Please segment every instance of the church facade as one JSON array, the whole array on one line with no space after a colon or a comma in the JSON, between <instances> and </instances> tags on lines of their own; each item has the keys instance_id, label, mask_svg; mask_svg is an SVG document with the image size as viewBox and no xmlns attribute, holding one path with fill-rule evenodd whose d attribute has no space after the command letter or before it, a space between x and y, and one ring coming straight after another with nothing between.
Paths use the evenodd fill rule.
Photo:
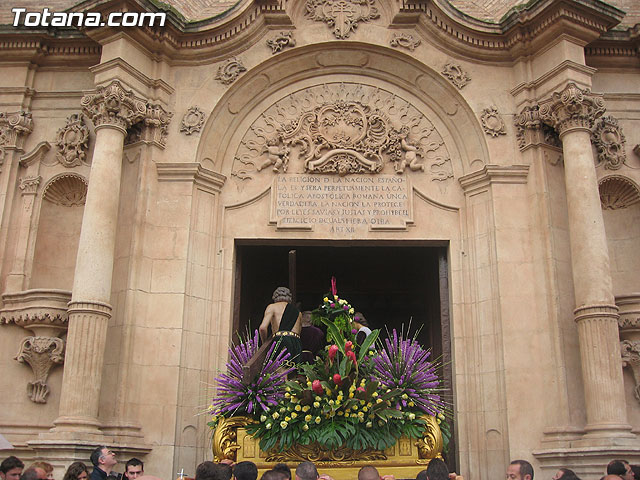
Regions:
<instances>
[{"instance_id":1,"label":"church facade","mask_svg":"<svg viewBox=\"0 0 640 480\"><path fill-rule=\"evenodd\" d=\"M530 459L539 477L566 465L585 479L599 478L613 457L640 463L640 271L640 7L636 1L562 0L471 2L435 0L241 0L235 4L122 0L67 2L56 0L50 11L108 16L112 12L164 13L164 25L63 27L14 25L12 6L42 13L42 5L2 6L0 35L0 324L0 431L16 448L1 454L51 461L60 472L74 460L86 460L94 445L107 444L123 458L143 458L146 472L168 479L212 456L206 415L215 376L224 368L229 345L239 330L256 327L256 316L269 300L256 285L270 292L277 286L280 249L314 252L331 264L334 247L350 253L331 266L340 283L356 262L365 285L381 282L397 298L408 291L430 323L434 348L442 355L455 434L452 455L459 473L472 480L501 478L511 458ZM302 276L315 275L298 257L298 294L306 293ZM407 307L405 320L427 323ZM374 305L357 304L375 320ZM410 301L390 300L396 312Z\"/></svg>"}]
</instances>

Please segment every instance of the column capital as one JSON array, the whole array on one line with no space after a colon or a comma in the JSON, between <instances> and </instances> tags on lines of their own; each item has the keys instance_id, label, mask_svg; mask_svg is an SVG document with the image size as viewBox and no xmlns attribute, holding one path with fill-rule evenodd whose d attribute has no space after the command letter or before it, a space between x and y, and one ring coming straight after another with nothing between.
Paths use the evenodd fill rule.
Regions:
<instances>
[{"instance_id":1,"label":"column capital","mask_svg":"<svg viewBox=\"0 0 640 480\"><path fill-rule=\"evenodd\" d=\"M539 111L540 118L543 122L552 126L561 135L572 129L576 129L589 130L593 126L595 119L601 116L605 111L604 101L601 96L591 94L591 90L587 88L582 89L572 82L567 85L561 92L554 92L550 99L540 102Z\"/></svg>"},{"instance_id":2,"label":"column capital","mask_svg":"<svg viewBox=\"0 0 640 480\"><path fill-rule=\"evenodd\" d=\"M21 178L20 179L19 187L22 192L22 195L35 195L37 191L38 186L42 180L42 176L31 176L27 177Z\"/></svg>"},{"instance_id":3,"label":"column capital","mask_svg":"<svg viewBox=\"0 0 640 480\"><path fill-rule=\"evenodd\" d=\"M21 149L25 138L33 131L33 122L32 113L20 110L16 112L0 112L0 166L3 164L6 150L11 149Z\"/></svg>"},{"instance_id":4,"label":"column capital","mask_svg":"<svg viewBox=\"0 0 640 480\"><path fill-rule=\"evenodd\" d=\"M135 96L131 90L126 90L119 81L115 80L106 86L101 86L97 87L94 93L87 94L82 98L81 103L83 111L92 121L96 128L103 126L107 126L119 129L126 133L127 128L143 119L147 112L147 104L146 100Z\"/></svg>"}]
</instances>

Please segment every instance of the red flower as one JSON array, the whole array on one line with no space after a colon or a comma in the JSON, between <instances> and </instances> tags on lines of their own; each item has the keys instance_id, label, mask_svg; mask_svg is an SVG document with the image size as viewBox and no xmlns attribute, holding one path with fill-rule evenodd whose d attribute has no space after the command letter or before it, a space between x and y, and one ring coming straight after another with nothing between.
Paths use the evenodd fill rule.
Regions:
<instances>
[{"instance_id":1,"label":"red flower","mask_svg":"<svg viewBox=\"0 0 640 480\"><path fill-rule=\"evenodd\" d=\"M342 381L340 374L336 373L335 375L334 373L333 379L334 383L339 386L341 385Z\"/></svg>"},{"instance_id":2,"label":"red flower","mask_svg":"<svg viewBox=\"0 0 640 480\"><path fill-rule=\"evenodd\" d=\"M345 352L347 352L351 351L353 344L353 342L351 341L347 341L345 344Z\"/></svg>"},{"instance_id":3,"label":"red flower","mask_svg":"<svg viewBox=\"0 0 640 480\"><path fill-rule=\"evenodd\" d=\"M357 366L356 356L354 352L350 350L346 352L347 357L352 361L355 366Z\"/></svg>"},{"instance_id":4,"label":"red flower","mask_svg":"<svg viewBox=\"0 0 640 480\"><path fill-rule=\"evenodd\" d=\"M322 395L324 392L323 388L319 380L314 380L312 383L312 390L318 395Z\"/></svg>"},{"instance_id":5,"label":"red flower","mask_svg":"<svg viewBox=\"0 0 640 480\"><path fill-rule=\"evenodd\" d=\"M362 387L358 387L356 390L360 392L365 392L365 389Z\"/></svg>"},{"instance_id":6,"label":"red flower","mask_svg":"<svg viewBox=\"0 0 640 480\"><path fill-rule=\"evenodd\" d=\"M334 360L339 349L337 345L332 345L329 347L328 356L330 361L332 361Z\"/></svg>"}]
</instances>

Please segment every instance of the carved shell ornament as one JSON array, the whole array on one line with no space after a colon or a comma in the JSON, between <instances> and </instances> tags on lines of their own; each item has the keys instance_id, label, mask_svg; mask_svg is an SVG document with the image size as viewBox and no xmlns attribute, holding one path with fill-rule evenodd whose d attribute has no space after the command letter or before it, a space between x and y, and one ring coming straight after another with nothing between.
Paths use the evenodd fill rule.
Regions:
<instances>
[{"instance_id":1,"label":"carved shell ornament","mask_svg":"<svg viewBox=\"0 0 640 480\"><path fill-rule=\"evenodd\" d=\"M386 168L400 175L408 171L428 174L434 180L446 180L453 177L450 157L442 139L432 123L412 105L387 91L365 85L336 83L312 87L290 95L270 107L253 123L245 135L236 154L232 174L237 179L245 181L269 171L274 173L369 174L381 173Z\"/></svg>"},{"instance_id":2,"label":"carved shell ornament","mask_svg":"<svg viewBox=\"0 0 640 480\"><path fill-rule=\"evenodd\" d=\"M605 209L613 210L626 208L640 201L640 192L636 186L629 180L623 177L617 175L613 175L602 179L599 183L599 191L602 208Z\"/></svg>"}]
</instances>

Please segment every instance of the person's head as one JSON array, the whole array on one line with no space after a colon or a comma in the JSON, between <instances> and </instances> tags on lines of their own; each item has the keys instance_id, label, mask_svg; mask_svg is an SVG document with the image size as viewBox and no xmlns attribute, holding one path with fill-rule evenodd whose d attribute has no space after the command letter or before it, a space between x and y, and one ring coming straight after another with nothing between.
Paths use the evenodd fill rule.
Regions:
<instances>
[{"instance_id":1,"label":"person's head","mask_svg":"<svg viewBox=\"0 0 640 480\"><path fill-rule=\"evenodd\" d=\"M634 476L634 477L636 480L640 480L640 465L630 465L632 472L633 470Z\"/></svg>"},{"instance_id":2,"label":"person's head","mask_svg":"<svg viewBox=\"0 0 640 480\"><path fill-rule=\"evenodd\" d=\"M53 474L54 467L50 463L42 461L37 461L32 464L29 468L39 468L45 471L47 480L52 480L54 479Z\"/></svg>"},{"instance_id":3,"label":"person's head","mask_svg":"<svg viewBox=\"0 0 640 480\"><path fill-rule=\"evenodd\" d=\"M272 469L279 472L283 473L288 480L291 480L291 471L289 467L284 463L277 463Z\"/></svg>"},{"instance_id":4,"label":"person's head","mask_svg":"<svg viewBox=\"0 0 640 480\"><path fill-rule=\"evenodd\" d=\"M20 480L40 480L40 473L37 471L39 470L44 473L45 476L46 474L43 469L31 468L27 468L29 469L24 470L21 476L20 475Z\"/></svg>"},{"instance_id":5,"label":"person's head","mask_svg":"<svg viewBox=\"0 0 640 480\"><path fill-rule=\"evenodd\" d=\"M230 480L232 475L232 470L231 466L227 464L215 463L208 461L200 463L196 469L196 480Z\"/></svg>"},{"instance_id":6,"label":"person's head","mask_svg":"<svg viewBox=\"0 0 640 480\"><path fill-rule=\"evenodd\" d=\"M132 458L126 462L125 467L125 474L129 480L136 480L140 477L144 475L144 465L142 461L136 458Z\"/></svg>"},{"instance_id":7,"label":"person's head","mask_svg":"<svg viewBox=\"0 0 640 480\"><path fill-rule=\"evenodd\" d=\"M108 447L104 446L98 446L91 454L90 459L94 467L98 467L105 472L110 473L111 469L117 464L116 455L115 453L111 451Z\"/></svg>"},{"instance_id":8,"label":"person's head","mask_svg":"<svg viewBox=\"0 0 640 480\"><path fill-rule=\"evenodd\" d=\"M267 471L261 476L261 480L283 480L285 474L281 471L277 471L272 469L272 470Z\"/></svg>"},{"instance_id":9,"label":"person's head","mask_svg":"<svg viewBox=\"0 0 640 480\"><path fill-rule=\"evenodd\" d=\"M312 315L311 311L305 311L301 312L301 323L302 327L307 327L312 326Z\"/></svg>"},{"instance_id":10,"label":"person's head","mask_svg":"<svg viewBox=\"0 0 640 480\"><path fill-rule=\"evenodd\" d=\"M616 475L620 476L624 480L634 480L634 474L629 463L625 460L620 459L616 459L611 461L607 466L607 475Z\"/></svg>"},{"instance_id":11,"label":"person's head","mask_svg":"<svg viewBox=\"0 0 640 480\"><path fill-rule=\"evenodd\" d=\"M513 460L507 468L506 477L507 480L533 480L534 476L533 466L526 460Z\"/></svg>"},{"instance_id":12,"label":"person's head","mask_svg":"<svg viewBox=\"0 0 640 480\"><path fill-rule=\"evenodd\" d=\"M354 315L354 324L355 322L357 328L364 327L369 327L369 326L368 322L364 316L361 312L356 312Z\"/></svg>"},{"instance_id":13,"label":"person's head","mask_svg":"<svg viewBox=\"0 0 640 480\"><path fill-rule=\"evenodd\" d=\"M576 473L571 470L567 468L559 468L555 475L552 478L552 480L558 480L561 478L567 478L571 476L577 476L574 474Z\"/></svg>"},{"instance_id":14,"label":"person's head","mask_svg":"<svg viewBox=\"0 0 640 480\"><path fill-rule=\"evenodd\" d=\"M427 478L427 470L425 469L417 473L416 480L426 480Z\"/></svg>"},{"instance_id":15,"label":"person's head","mask_svg":"<svg viewBox=\"0 0 640 480\"><path fill-rule=\"evenodd\" d=\"M24 468L24 463L14 456L10 456L1 462L0 467L0 478L3 480L19 480L20 477Z\"/></svg>"},{"instance_id":16,"label":"person's head","mask_svg":"<svg viewBox=\"0 0 640 480\"><path fill-rule=\"evenodd\" d=\"M316 466L310 461L306 461L299 464L296 468L295 472L296 480L318 480L319 476Z\"/></svg>"},{"instance_id":17,"label":"person's head","mask_svg":"<svg viewBox=\"0 0 640 480\"><path fill-rule=\"evenodd\" d=\"M378 471L374 466L368 465L361 468L358 473L358 480L380 480L380 476Z\"/></svg>"},{"instance_id":18,"label":"person's head","mask_svg":"<svg viewBox=\"0 0 640 480\"><path fill-rule=\"evenodd\" d=\"M290 289L286 287L277 287L273 293L272 298L273 302L285 302L290 303L292 300L292 295Z\"/></svg>"},{"instance_id":19,"label":"person's head","mask_svg":"<svg viewBox=\"0 0 640 480\"><path fill-rule=\"evenodd\" d=\"M431 459L427 467L426 473L428 480L448 480L448 468L443 460L436 458Z\"/></svg>"},{"instance_id":20,"label":"person's head","mask_svg":"<svg viewBox=\"0 0 640 480\"><path fill-rule=\"evenodd\" d=\"M82 462L73 462L69 467L64 475L63 480L87 480L89 476L88 467Z\"/></svg>"},{"instance_id":21,"label":"person's head","mask_svg":"<svg viewBox=\"0 0 640 480\"><path fill-rule=\"evenodd\" d=\"M238 463L233 467L232 472L234 477L238 480L257 480L258 472L257 466L253 462L249 461L243 461Z\"/></svg>"}]
</instances>

